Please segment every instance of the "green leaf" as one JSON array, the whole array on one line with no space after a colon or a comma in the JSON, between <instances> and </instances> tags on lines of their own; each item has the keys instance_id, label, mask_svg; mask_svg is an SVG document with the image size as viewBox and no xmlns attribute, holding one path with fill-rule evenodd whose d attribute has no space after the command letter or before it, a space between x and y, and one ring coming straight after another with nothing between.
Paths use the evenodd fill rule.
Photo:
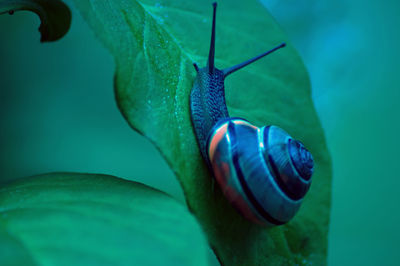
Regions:
<instances>
[{"instance_id":1,"label":"green leaf","mask_svg":"<svg viewBox=\"0 0 400 266\"><path fill-rule=\"evenodd\" d=\"M65 35L69 29L71 20L71 13L69 9L62 1L56 0L0 0L0 14L8 13L12 14L16 11L22 10L26 10L34 12L40 17L41 23L39 30L41 34L41 42L48 42L57 40Z\"/></svg>"},{"instance_id":2,"label":"green leaf","mask_svg":"<svg viewBox=\"0 0 400 266\"><path fill-rule=\"evenodd\" d=\"M12 236L6 231L5 231L0 222L0 265L14 266L23 265L25 266L36 265L33 260L29 252L23 244L17 239Z\"/></svg>"},{"instance_id":3,"label":"green leaf","mask_svg":"<svg viewBox=\"0 0 400 266\"><path fill-rule=\"evenodd\" d=\"M205 66L209 45L211 18L211 1L155 0L118 0L112 1L90 0L75 0L76 5L96 34L114 56L116 63L115 88L118 105L130 125L153 142L161 152L181 182L189 207L203 227L214 250L222 263L227 265L326 264L327 238L329 218L331 178L331 164L322 129L312 102L308 75L299 56L290 44L284 49L230 76L225 83L228 108L232 116L244 117L258 126L274 124L283 128L296 138L301 140L311 151L315 158L316 168L311 188L298 215L286 225L273 228L262 228L247 221L234 210L223 196L219 188L213 186L212 178L200 156L190 119L189 108L189 94L196 74L191 63L195 61ZM274 20L256 0L246 1L232 0L220 2L217 18L216 67L224 68L243 61L284 41L288 42L285 35Z\"/></svg>"},{"instance_id":4,"label":"green leaf","mask_svg":"<svg viewBox=\"0 0 400 266\"><path fill-rule=\"evenodd\" d=\"M316 167L311 188L298 215L287 225L268 229L250 223L237 213L223 196L220 189L213 186L212 177L201 157L194 135L189 112L189 94L196 74L191 63L195 61L205 66L209 45L212 12L211 1L153 0L133 1L121 0L113 2L76 0L76 5L96 34L114 56L116 63L115 86L117 102L122 113L132 127L152 141L162 153L180 181L190 208L202 225L214 250L222 263L226 265L269 265L294 263L320 265L326 263L331 185L331 164L322 129L311 98L309 78L301 59L291 45L244 69L228 78L225 85L228 108L232 116L244 117L258 126L275 123L306 144L314 156ZM245 1L233 0L220 3L217 16L216 64L217 68L224 68L243 61L287 40L285 35L273 19L257 1Z\"/></svg>"},{"instance_id":5,"label":"green leaf","mask_svg":"<svg viewBox=\"0 0 400 266\"><path fill-rule=\"evenodd\" d=\"M0 227L19 240L26 248L39 265L205 265L207 256L205 239L198 224L185 207L165 194L141 184L109 176L65 173L37 176L15 182L0 189ZM3 238L0 234L0 245Z\"/></svg>"}]
</instances>

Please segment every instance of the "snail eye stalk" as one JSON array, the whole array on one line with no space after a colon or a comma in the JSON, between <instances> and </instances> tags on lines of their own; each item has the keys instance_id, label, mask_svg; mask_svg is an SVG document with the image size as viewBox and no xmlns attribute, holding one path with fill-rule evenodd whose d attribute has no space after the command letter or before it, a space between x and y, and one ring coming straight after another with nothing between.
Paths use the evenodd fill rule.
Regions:
<instances>
[{"instance_id":1,"label":"snail eye stalk","mask_svg":"<svg viewBox=\"0 0 400 266\"><path fill-rule=\"evenodd\" d=\"M223 70L224 76L225 77L226 77L232 73L250 64L275 51L286 46L286 43L282 43L274 48L261 54L243 62L234 66L230 67L227 68Z\"/></svg>"},{"instance_id":2,"label":"snail eye stalk","mask_svg":"<svg viewBox=\"0 0 400 266\"><path fill-rule=\"evenodd\" d=\"M214 66L215 48L215 32L216 14L216 10L217 4L215 1L213 4L213 14L212 31L210 47L208 62L209 73L212 74L214 70Z\"/></svg>"}]
</instances>

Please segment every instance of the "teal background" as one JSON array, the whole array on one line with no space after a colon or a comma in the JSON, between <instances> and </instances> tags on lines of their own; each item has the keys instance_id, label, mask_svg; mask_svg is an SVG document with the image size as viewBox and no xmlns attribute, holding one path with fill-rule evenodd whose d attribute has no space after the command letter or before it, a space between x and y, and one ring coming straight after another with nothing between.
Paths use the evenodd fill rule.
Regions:
<instances>
[{"instance_id":1,"label":"teal background","mask_svg":"<svg viewBox=\"0 0 400 266\"><path fill-rule=\"evenodd\" d=\"M398 189L400 182L398 157L400 128L399 121L400 79L399 75L400 17L398 13L400 6L398 1L353 0L349 1L326 1L262 0L282 26L302 56L309 70L313 87L313 99L324 129L332 157L334 173L333 177L332 211L329 239L329 265L397 265L400 259L398 241L400 234L398 227L400 222ZM17 12L12 16L0 15L0 172L2 181L29 175L55 171L71 171L110 174L141 182L163 190L183 201L182 191L173 174L156 149L145 139L131 129L118 111L112 90L114 66L112 57L96 39L77 11L73 9L72 28L62 40L53 43L39 44L39 20L36 15L26 12Z\"/></svg>"}]
</instances>

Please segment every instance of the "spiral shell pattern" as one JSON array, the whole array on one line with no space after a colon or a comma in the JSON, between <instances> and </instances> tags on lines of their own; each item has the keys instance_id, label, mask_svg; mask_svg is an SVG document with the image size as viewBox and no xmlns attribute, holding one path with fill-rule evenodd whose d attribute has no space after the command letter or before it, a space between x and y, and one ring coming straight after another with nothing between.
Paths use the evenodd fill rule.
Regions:
<instances>
[{"instance_id":1,"label":"spiral shell pattern","mask_svg":"<svg viewBox=\"0 0 400 266\"><path fill-rule=\"evenodd\" d=\"M207 141L208 158L216 179L225 195L235 208L247 218L260 224L277 225L286 223L297 213L304 197L310 186L314 165L312 156L302 143L292 138L281 128L274 126L269 126L258 128L241 118L230 118L222 120L215 125Z\"/></svg>"}]
</instances>

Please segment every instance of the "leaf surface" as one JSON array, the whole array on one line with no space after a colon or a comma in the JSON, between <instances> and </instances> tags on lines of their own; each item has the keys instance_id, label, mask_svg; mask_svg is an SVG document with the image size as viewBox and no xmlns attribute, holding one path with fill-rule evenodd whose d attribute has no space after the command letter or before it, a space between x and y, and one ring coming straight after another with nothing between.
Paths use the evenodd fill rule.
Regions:
<instances>
[{"instance_id":1,"label":"leaf surface","mask_svg":"<svg viewBox=\"0 0 400 266\"><path fill-rule=\"evenodd\" d=\"M122 113L130 125L153 142L168 162L182 185L189 208L196 215L220 261L226 265L326 264L326 259L331 187L331 164L322 129L311 98L310 84L307 72L299 56L275 21L257 1L220 1L217 16L216 66L221 69L243 61L277 45L284 41L288 43L287 47L229 77L225 84L228 109L232 116L244 117L257 126L272 124L279 126L304 143L314 156L316 167L312 185L297 216L286 225L273 228L265 228L252 224L243 218L233 209L212 180L212 176L201 158L191 123L189 109L189 95L195 75L192 63L197 61L201 66L205 65L210 41L211 16L212 12L211 1L153 0L117 0L113 1L87 0L75 0L76 5L97 36L113 55L116 63L115 86L117 103Z\"/></svg>"},{"instance_id":2,"label":"leaf surface","mask_svg":"<svg viewBox=\"0 0 400 266\"><path fill-rule=\"evenodd\" d=\"M192 127L189 110L189 95L195 75L192 63L196 62L205 66L208 52L212 14L211 1L154 1L150 0L136 1L121 0L112 2L75 0L76 5L96 34L114 56L116 61L115 90L119 108L130 125L153 142L164 156L182 185L189 207L201 223L215 252L224 265L326 264L326 260L330 202L331 164L322 129L311 98L310 84L307 72L295 49L289 43L288 47L230 76L225 83L228 110L232 116L244 117L258 126L273 124L283 128L306 145L315 157L316 167L311 188L298 215L287 225L268 229L250 223L237 213L223 196L220 189L214 186L211 175L201 158ZM233 1L220 1L217 14L216 67L224 68L243 61L287 40L285 35L274 20L257 1Z\"/></svg>"},{"instance_id":3,"label":"leaf surface","mask_svg":"<svg viewBox=\"0 0 400 266\"><path fill-rule=\"evenodd\" d=\"M66 173L59 173L31 177L10 184L0 189L0 229L5 230L22 244L39 265L206 265L207 257L207 245L200 227L185 207L165 194L141 184L110 176ZM5 241L0 233L0 246Z\"/></svg>"},{"instance_id":4,"label":"leaf surface","mask_svg":"<svg viewBox=\"0 0 400 266\"><path fill-rule=\"evenodd\" d=\"M5 231L0 222L0 265L15 266L21 265L28 266L33 266L37 264L33 260L29 252L21 242L17 239L12 236L6 231Z\"/></svg>"}]
</instances>

